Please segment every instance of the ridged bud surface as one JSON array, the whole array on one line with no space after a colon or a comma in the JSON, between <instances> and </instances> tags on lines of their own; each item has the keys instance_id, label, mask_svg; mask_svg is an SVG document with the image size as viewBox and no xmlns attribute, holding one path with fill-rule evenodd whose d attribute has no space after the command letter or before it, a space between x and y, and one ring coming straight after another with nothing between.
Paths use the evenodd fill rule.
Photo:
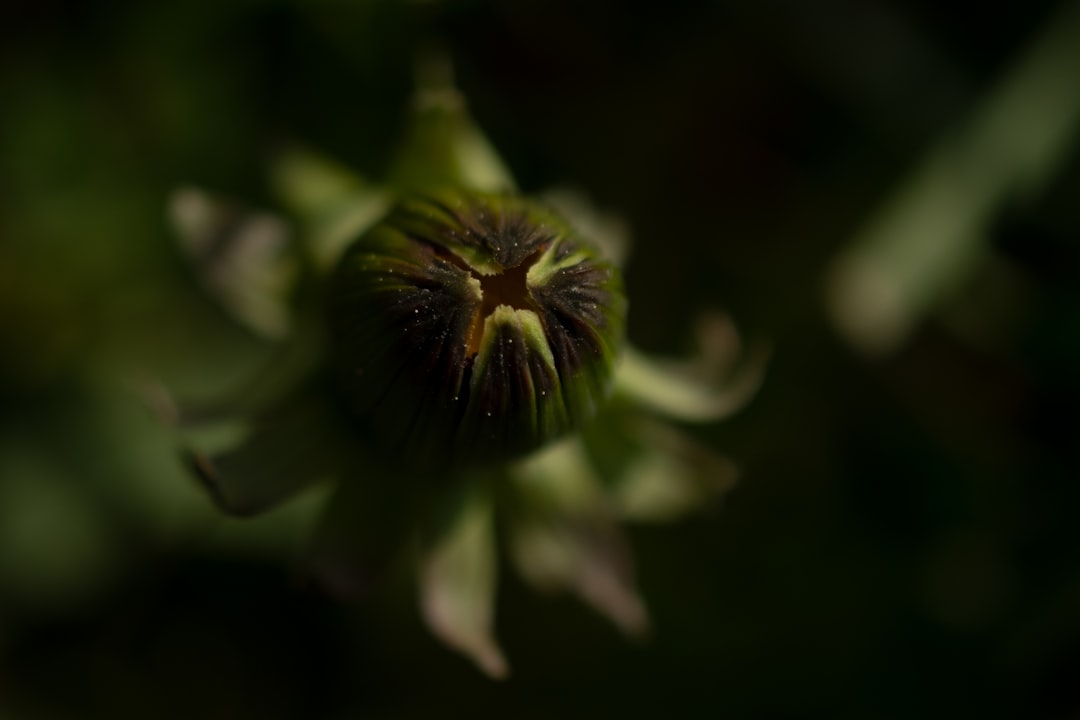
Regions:
<instances>
[{"instance_id":1,"label":"ridged bud surface","mask_svg":"<svg viewBox=\"0 0 1080 720\"><path fill-rule=\"evenodd\" d=\"M334 366L351 410L378 444L421 465L489 462L517 456L573 430L591 418L610 390L613 367L623 339L626 306L619 272L572 232L562 220L539 205L519 197L460 192L406 199L346 251L330 288L330 320Z\"/></svg>"}]
</instances>

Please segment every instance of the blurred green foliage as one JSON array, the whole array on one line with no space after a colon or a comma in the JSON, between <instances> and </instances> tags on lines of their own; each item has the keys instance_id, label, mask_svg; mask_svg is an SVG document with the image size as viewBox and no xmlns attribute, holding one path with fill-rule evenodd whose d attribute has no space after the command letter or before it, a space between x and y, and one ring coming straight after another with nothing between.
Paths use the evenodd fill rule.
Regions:
<instances>
[{"instance_id":1,"label":"blurred green foliage","mask_svg":"<svg viewBox=\"0 0 1080 720\"><path fill-rule=\"evenodd\" d=\"M0 717L429 717L434 716L619 717L1075 717L1080 708L1074 670L1080 663L1080 381L1080 156L1071 130L1041 159L1041 183L1026 194L994 193L979 219L979 259L932 299L888 355L865 356L832 327L823 290L834 263L912 180L923 159L978 124L989 99L1052 26L1076 26L1074 3L789 2L670 2L630 7L614 2L294 2L85 3L50 0L11 4L0 24ZM350 607L333 603L295 581L290 560L318 498L253 522L223 521L188 478L167 435L140 399L149 383L164 382L187 398L208 398L256 368L269 349L231 324L196 288L164 221L168 193L187 182L258 203L270 197L263 160L281 141L300 140L361 169L382 169L400 125L416 48L435 41L447 46L477 118L529 192L572 183L627 220L635 241L628 269L631 338L650 351L683 350L697 312L726 306L747 332L773 341L775 358L761 395L743 415L701 436L738 460L744 478L721 510L677 527L637 531L641 581L658 631L648 645L631 647L571 601L534 598L512 582L499 601L499 632L516 662L514 680L494 686L422 633L404 581Z\"/></svg>"}]
</instances>

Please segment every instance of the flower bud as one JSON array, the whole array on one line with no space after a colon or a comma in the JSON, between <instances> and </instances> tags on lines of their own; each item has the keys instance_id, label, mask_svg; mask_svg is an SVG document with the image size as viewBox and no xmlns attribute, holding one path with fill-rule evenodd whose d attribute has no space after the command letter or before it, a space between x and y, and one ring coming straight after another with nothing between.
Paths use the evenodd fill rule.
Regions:
<instances>
[{"instance_id":1,"label":"flower bud","mask_svg":"<svg viewBox=\"0 0 1080 720\"><path fill-rule=\"evenodd\" d=\"M623 341L626 305L619 271L570 230L565 222L538 204L519 197L459 191L405 199L346 251L331 282L329 301L333 364L348 405L377 444L424 466L483 463L517 456L582 426L609 394L615 361Z\"/></svg>"}]
</instances>

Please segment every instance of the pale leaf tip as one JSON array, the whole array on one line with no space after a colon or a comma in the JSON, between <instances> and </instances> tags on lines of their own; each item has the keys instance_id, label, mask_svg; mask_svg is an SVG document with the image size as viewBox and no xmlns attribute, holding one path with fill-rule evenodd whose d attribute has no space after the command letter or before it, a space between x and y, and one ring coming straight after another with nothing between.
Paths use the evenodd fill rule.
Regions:
<instances>
[{"instance_id":1,"label":"pale leaf tip","mask_svg":"<svg viewBox=\"0 0 1080 720\"><path fill-rule=\"evenodd\" d=\"M627 636L635 638L644 638L649 634L650 624L647 608L638 594L624 579L612 572L585 572L580 579L579 590L584 598L595 608L608 618Z\"/></svg>"},{"instance_id":2,"label":"pale leaf tip","mask_svg":"<svg viewBox=\"0 0 1080 720\"><path fill-rule=\"evenodd\" d=\"M427 595L422 599L422 613L430 630L439 640L466 656L478 666L480 670L493 679L500 680L509 676L509 667L504 655L488 628L477 627L466 621L463 622L461 609L437 596Z\"/></svg>"}]
</instances>

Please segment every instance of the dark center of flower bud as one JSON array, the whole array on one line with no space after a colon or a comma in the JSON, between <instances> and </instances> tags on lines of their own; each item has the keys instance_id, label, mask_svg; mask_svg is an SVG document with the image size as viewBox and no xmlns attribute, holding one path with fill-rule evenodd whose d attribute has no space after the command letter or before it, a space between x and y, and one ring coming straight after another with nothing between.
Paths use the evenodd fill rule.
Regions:
<instances>
[{"instance_id":1,"label":"dark center of flower bud","mask_svg":"<svg viewBox=\"0 0 1080 720\"><path fill-rule=\"evenodd\" d=\"M468 270L479 282L482 295L482 301L480 309L470 324L466 346L468 356L475 356L480 350L484 328L484 321L501 305L508 306L516 310L521 309L537 311L538 307L527 286L528 271L547 248L542 248L527 257L518 265L490 275L484 275L468 267L465 263L459 261L455 263Z\"/></svg>"}]
</instances>

